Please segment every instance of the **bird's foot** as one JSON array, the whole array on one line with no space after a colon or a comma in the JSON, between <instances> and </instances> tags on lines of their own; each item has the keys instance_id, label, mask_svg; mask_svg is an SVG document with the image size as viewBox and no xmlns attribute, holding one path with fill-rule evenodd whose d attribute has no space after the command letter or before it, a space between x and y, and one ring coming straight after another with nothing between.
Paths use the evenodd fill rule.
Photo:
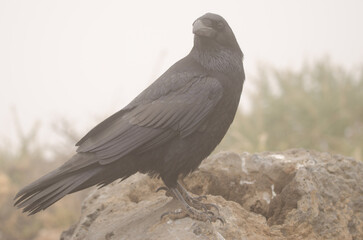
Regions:
<instances>
[{"instance_id":1,"label":"bird's foot","mask_svg":"<svg viewBox=\"0 0 363 240\"><path fill-rule=\"evenodd\" d=\"M202 203L199 197L193 198L191 197L190 199L186 200L190 206L191 206L196 209L201 210L205 212L208 212L210 210L215 209L219 215L219 209L217 205L209 203Z\"/></svg>"},{"instance_id":2,"label":"bird's foot","mask_svg":"<svg viewBox=\"0 0 363 240\"><path fill-rule=\"evenodd\" d=\"M196 197L191 197L186 189L179 183L177 183L177 188L182 195L185 201L192 207L199 210L203 210L205 212L209 211L207 210L212 210L213 207L218 213L219 215L219 209L217 205L208 203L204 203L200 202L204 199L206 200L207 198L205 195Z\"/></svg>"},{"instance_id":3,"label":"bird's foot","mask_svg":"<svg viewBox=\"0 0 363 240\"><path fill-rule=\"evenodd\" d=\"M225 222L224 218L218 215L214 215L214 213L210 211L206 212L203 212L191 207L187 207L187 208L178 209L174 211L167 212L161 215L161 219L168 218L172 220L176 220L181 219L187 217L189 217L196 220L206 222L216 222L218 219L223 225Z\"/></svg>"},{"instance_id":4,"label":"bird's foot","mask_svg":"<svg viewBox=\"0 0 363 240\"><path fill-rule=\"evenodd\" d=\"M219 208L214 204L208 204L200 202L207 197L205 196L195 197L191 197L188 193L186 189L185 189L178 183L177 187L168 189L164 187L159 188L157 191L162 190L166 190L166 195L169 196L171 195L182 203L183 208L175 211L167 212L161 215L161 219L167 216L170 219L175 220L187 217L197 220L207 222L205 221L214 222L218 220L224 224L225 222L224 218L219 215ZM210 210L213 208L217 210L217 214L215 214Z\"/></svg>"}]
</instances>

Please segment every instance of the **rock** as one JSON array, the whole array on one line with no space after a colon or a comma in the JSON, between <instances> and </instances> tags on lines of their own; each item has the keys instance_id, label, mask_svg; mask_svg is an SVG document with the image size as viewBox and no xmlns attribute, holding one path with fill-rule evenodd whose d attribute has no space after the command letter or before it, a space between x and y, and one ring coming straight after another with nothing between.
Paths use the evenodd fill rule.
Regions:
<instances>
[{"instance_id":1,"label":"rock","mask_svg":"<svg viewBox=\"0 0 363 240\"><path fill-rule=\"evenodd\" d=\"M160 220L160 216L165 212L172 211L181 207L179 203L161 192L156 193L156 189L164 184L158 179L151 179L145 175L137 174L120 183L116 182L105 187L92 192L83 204L81 217L78 223L62 234L61 239L68 240L84 239L111 240L132 239L136 240L147 239L153 240L172 239L241 239L245 240L260 239L363 239L363 164L351 158L300 149L295 149L283 152L268 152L257 154L239 154L224 152L211 156L203 162L199 169L183 180L184 184L194 194L207 195L207 202L217 204L220 208L220 213L226 220L226 225L219 222L206 223L186 218L174 221L166 219Z\"/></svg>"}]
</instances>

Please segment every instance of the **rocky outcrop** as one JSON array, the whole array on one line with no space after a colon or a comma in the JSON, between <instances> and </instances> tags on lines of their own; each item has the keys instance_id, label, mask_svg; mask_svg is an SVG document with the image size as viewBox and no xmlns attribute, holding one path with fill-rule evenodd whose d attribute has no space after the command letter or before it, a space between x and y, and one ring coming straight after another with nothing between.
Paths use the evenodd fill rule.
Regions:
<instances>
[{"instance_id":1,"label":"rocky outcrop","mask_svg":"<svg viewBox=\"0 0 363 240\"><path fill-rule=\"evenodd\" d=\"M108 240L131 239L135 240L148 239L219 239L324 239L363 239L363 164L347 157L297 149L281 152L268 152L257 154L238 154L226 152L219 153L206 159L197 171L184 179L185 186L194 194L207 195L207 202L219 205L221 214L226 220L226 225L219 222L206 223L186 218L174 221L166 219L160 220L160 216L165 212L180 208L179 203L161 192L156 193L156 189L163 185L160 180L137 174L120 183L116 182L103 188L93 191L83 204L81 217L79 222L63 233L61 239L68 240L83 239Z\"/></svg>"}]
</instances>

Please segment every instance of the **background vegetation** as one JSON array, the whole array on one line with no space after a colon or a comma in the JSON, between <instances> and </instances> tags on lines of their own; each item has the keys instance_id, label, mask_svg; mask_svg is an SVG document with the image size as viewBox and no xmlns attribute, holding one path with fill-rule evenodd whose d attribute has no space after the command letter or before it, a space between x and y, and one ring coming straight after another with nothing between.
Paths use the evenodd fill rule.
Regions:
<instances>
[{"instance_id":1,"label":"background vegetation","mask_svg":"<svg viewBox=\"0 0 363 240\"><path fill-rule=\"evenodd\" d=\"M28 134L23 133L20 126L17 123L19 146L16 150L4 147L0 149L0 240L48 240L59 239L61 232L77 221L79 217L80 213L82 199L87 195L87 191L78 193L65 197L62 201L58 202L47 210L30 217L13 207L13 199L18 190L37 178L52 170L63 163L67 159L72 155L71 151L70 142L74 143L70 131L58 131L67 139L63 145L55 147L40 145L38 141L37 134L39 129L37 123ZM51 159L48 157L50 151L51 153Z\"/></svg>"},{"instance_id":2,"label":"background vegetation","mask_svg":"<svg viewBox=\"0 0 363 240\"><path fill-rule=\"evenodd\" d=\"M348 72L325 59L313 64L307 64L297 71L268 68L261 69L254 79L248 79L248 84L253 85L254 92L248 94L251 102L251 110L247 112L239 111L229 132L217 150L233 150L237 152L276 151L299 147L331 152L351 156L359 160L363 160L363 68ZM20 188L36 178L59 165L72 155L70 146L79 138L70 125L64 124L60 131L66 140L64 146L58 146L54 148L37 144L37 126L26 136L19 130L19 148L14 150L7 148L0 149L0 215L0 240L14 240L21 239L38 240L59 239L60 233L76 222L79 216L81 199L88 195L86 191L69 196L57 203L49 209L34 216L28 217L13 208L13 197ZM46 152L52 151L52 161L47 160Z\"/></svg>"},{"instance_id":3,"label":"background vegetation","mask_svg":"<svg viewBox=\"0 0 363 240\"><path fill-rule=\"evenodd\" d=\"M249 113L239 112L227 135L218 149L231 149L238 152L245 151L251 152L262 151L275 151L298 147L341 154L354 157L358 160L363 160L363 67L353 71L349 72L331 63L327 58L313 64L307 64L297 71L289 70L279 70L268 68L261 69L255 79L248 79L249 83L254 84L254 92L250 94L251 109Z\"/></svg>"}]
</instances>

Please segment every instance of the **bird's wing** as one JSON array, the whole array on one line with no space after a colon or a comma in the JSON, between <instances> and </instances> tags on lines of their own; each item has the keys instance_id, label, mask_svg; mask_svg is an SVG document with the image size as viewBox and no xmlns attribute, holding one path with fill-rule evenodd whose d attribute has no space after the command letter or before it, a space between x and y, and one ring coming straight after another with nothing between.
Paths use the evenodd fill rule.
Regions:
<instances>
[{"instance_id":1,"label":"bird's wing","mask_svg":"<svg viewBox=\"0 0 363 240\"><path fill-rule=\"evenodd\" d=\"M99 163L104 164L110 163L118 159L135 150L139 153L161 145L176 136L185 137L194 132L200 126L222 97L223 91L222 87L218 80L214 78L203 76L195 77L179 88L169 92L151 101L141 103L126 110L117 117L111 116L112 120L105 120L105 127L96 131L92 134L86 134L87 138L81 140L77 152L91 152L96 153Z\"/></svg>"}]
</instances>

